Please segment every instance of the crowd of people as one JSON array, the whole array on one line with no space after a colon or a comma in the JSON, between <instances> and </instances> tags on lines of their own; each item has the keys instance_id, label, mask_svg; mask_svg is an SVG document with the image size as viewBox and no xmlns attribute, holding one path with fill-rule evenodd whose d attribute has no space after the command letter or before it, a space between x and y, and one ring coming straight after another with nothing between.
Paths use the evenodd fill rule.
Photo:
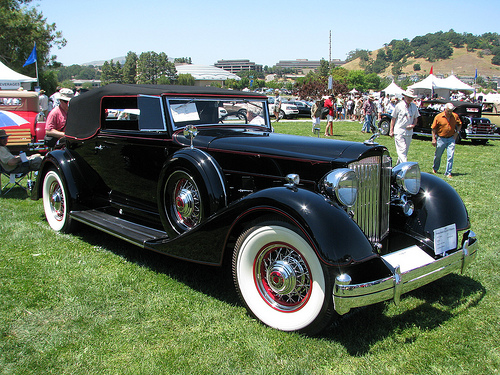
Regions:
<instances>
[{"instance_id":1,"label":"crowd of people","mask_svg":"<svg viewBox=\"0 0 500 375\"><path fill-rule=\"evenodd\" d=\"M397 164L407 162L409 149L413 134L413 130L417 123L422 102L429 99L420 97L414 94L413 90L409 89L402 94L402 100L382 94L377 98L371 94L364 97L358 94L342 95L330 95L314 101L311 109L312 131L321 131L321 116L326 112L326 124L324 136L328 137L333 136L333 122L338 121L356 121L362 124L361 132L366 133L379 131L377 124L383 114L388 114L391 118L389 136L394 138L397 154ZM432 169L433 173L438 173L442 156L445 149L447 153L447 162L444 175L451 179L456 139L461 129L461 122L459 116L453 112L454 105L450 102L445 105L440 104L438 110L441 111L435 118L432 125L432 145L436 148Z\"/></svg>"}]
</instances>

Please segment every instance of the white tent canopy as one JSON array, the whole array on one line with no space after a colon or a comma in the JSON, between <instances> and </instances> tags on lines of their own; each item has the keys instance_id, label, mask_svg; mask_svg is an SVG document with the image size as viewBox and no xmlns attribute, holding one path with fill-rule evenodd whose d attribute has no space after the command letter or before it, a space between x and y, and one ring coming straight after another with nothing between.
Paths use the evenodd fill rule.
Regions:
<instances>
[{"instance_id":1,"label":"white tent canopy","mask_svg":"<svg viewBox=\"0 0 500 375\"><path fill-rule=\"evenodd\" d=\"M404 91L403 89L402 89L397 85L393 82L383 90L382 91L388 96L401 96Z\"/></svg>"},{"instance_id":2,"label":"white tent canopy","mask_svg":"<svg viewBox=\"0 0 500 375\"><path fill-rule=\"evenodd\" d=\"M223 69L212 66L195 65L189 64L185 64L176 66L177 74L189 74L193 76L195 80L195 86L203 86L208 85L212 82L218 82L222 84L228 79L241 80L240 77Z\"/></svg>"},{"instance_id":3,"label":"white tent canopy","mask_svg":"<svg viewBox=\"0 0 500 375\"><path fill-rule=\"evenodd\" d=\"M474 91L474 88L466 84L453 75L452 75L445 79L438 78L432 74L421 81L409 86L409 88L414 90L416 94L429 94L429 91L436 93L442 98L449 99L450 95L450 91Z\"/></svg>"},{"instance_id":4,"label":"white tent canopy","mask_svg":"<svg viewBox=\"0 0 500 375\"><path fill-rule=\"evenodd\" d=\"M438 88L441 88L441 84L443 80L443 79L438 78L432 74L430 74L430 75L421 81L409 86L408 88L415 90L420 90L418 89L426 90L430 90Z\"/></svg>"},{"instance_id":5,"label":"white tent canopy","mask_svg":"<svg viewBox=\"0 0 500 375\"><path fill-rule=\"evenodd\" d=\"M441 88L446 88L450 90L463 91L474 91L473 87L468 85L461 81L460 81L456 76L452 75L444 79L443 79L441 84L444 86Z\"/></svg>"},{"instance_id":6,"label":"white tent canopy","mask_svg":"<svg viewBox=\"0 0 500 375\"><path fill-rule=\"evenodd\" d=\"M37 82L37 79L26 76L16 72L5 65L0 61L0 89L6 89L15 90L21 87L22 83L29 82Z\"/></svg>"}]
</instances>

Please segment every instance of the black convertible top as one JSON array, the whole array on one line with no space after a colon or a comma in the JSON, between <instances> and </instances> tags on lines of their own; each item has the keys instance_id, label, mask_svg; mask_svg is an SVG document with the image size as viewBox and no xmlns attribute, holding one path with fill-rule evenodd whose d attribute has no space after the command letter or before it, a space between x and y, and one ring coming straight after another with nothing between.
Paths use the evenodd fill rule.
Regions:
<instances>
[{"instance_id":1,"label":"black convertible top","mask_svg":"<svg viewBox=\"0 0 500 375\"><path fill-rule=\"evenodd\" d=\"M146 85L124 84L110 84L99 88L93 89L72 99L69 107L65 133L68 138L83 140L94 136L100 128L101 114L101 101L103 97L112 96L126 96L149 95L158 96L162 95L212 97L247 97L268 99L267 97L261 94L250 92L244 92L213 87L183 86L177 85Z\"/></svg>"}]
</instances>

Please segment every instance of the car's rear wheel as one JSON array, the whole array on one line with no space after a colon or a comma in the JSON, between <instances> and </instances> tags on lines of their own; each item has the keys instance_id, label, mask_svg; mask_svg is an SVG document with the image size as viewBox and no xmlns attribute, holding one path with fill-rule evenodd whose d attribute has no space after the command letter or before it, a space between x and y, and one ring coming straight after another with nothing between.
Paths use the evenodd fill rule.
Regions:
<instances>
[{"instance_id":1,"label":"car's rear wheel","mask_svg":"<svg viewBox=\"0 0 500 375\"><path fill-rule=\"evenodd\" d=\"M252 227L243 233L236 242L232 265L233 277L237 291L250 313L266 325L284 331L297 331L312 334L317 332L329 324L333 315L331 291L332 287L327 275L314 251L307 241L287 224L274 221Z\"/></svg>"},{"instance_id":2,"label":"car's rear wheel","mask_svg":"<svg viewBox=\"0 0 500 375\"><path fill-rule=\"evenodd\" d=\"M280 110L279 115L279 120L283 120L281 119L286 118L286 116L283 110Z\"/></svg>"},{"instance_id":3,"label":"car's rear wheel","mask_svg":"<svg viewBox=\"0 0 500 375\"><path fill-rule=\"evenodd\" d=\"M195 176L188 170L181 169L171 173L167 179L164 188L164 207L166 215L171 225L179 234L193 228L203 220L204 216L203 193L201 189L202 185L197 182Z\"/></svg>"},{"instance_id":4,"label":"car's rear wheel","mask_svg":"<svg viewBox=\"0 0 500 375\"><path fill-rule=\"evenodd\" d=\"M60 175L54 170L49 170L45 176L43 181L42 192L42 196L45 215L48 223L53 230L66 233L71 231L72 227L72 221L69 214L70 212L70 200L69 202L67 191Z\"/></svg>"}]
</instances>

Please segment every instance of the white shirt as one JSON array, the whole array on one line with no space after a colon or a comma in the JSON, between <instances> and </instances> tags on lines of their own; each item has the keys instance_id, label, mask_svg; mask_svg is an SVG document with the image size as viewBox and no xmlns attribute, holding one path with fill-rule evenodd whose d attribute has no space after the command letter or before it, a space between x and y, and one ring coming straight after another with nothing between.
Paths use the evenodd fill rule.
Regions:
<instances>
[{"instance_id":1,"label":"white shirt","mask_svg":"<svg viewBox=\"0 0 500 375\"><path fill-rule=\"evenodd\" d=\"M402 99L395 107L392 116L395 119L394 134L397 135L401 134L406 135L413 135L413 128L407 129L406 127L413 124L420 115L417 106L412 102L407 106L406 102Z\"/></svg>"}]
</instances>

